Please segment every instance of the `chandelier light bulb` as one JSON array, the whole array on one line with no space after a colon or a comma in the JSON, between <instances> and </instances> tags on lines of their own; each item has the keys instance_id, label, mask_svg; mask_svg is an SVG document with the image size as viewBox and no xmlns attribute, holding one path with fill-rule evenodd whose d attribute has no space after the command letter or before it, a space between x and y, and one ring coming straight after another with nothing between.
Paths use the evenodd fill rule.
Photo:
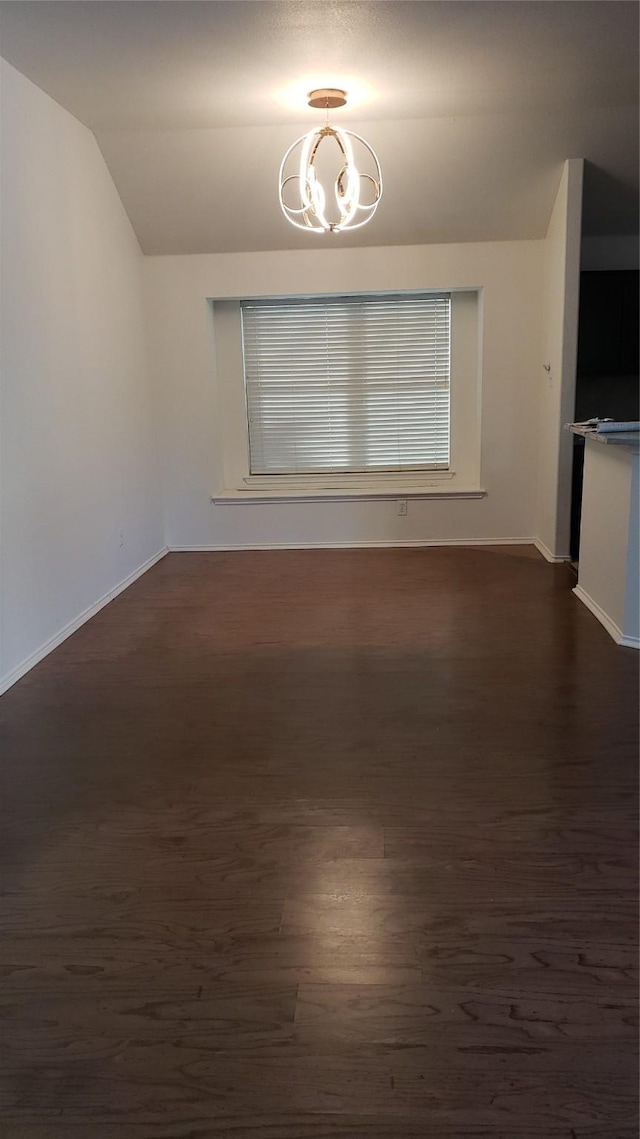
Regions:
<instances>
[{"instance_id":1,"label":"chandelier light bulb","mask_svg":"<svg viewBox=\"0 0 640 1139\"><path fill-rule=\"evenodd\" d=\"M328 125L328 120L323 127L314 128L296 140L286 152L280 167L279 180L279 202L284 215L292 225L308 232L327 233L360 228L372 219L382 197L382 177L379 161L371 146L358 134ZM310 94L308 105L328 109L346 104L345 92L335 89L321 89ZM325 189L329 170L333 171L326 153L332 140L335 171L332 194ZM359 162L365 165L366 172L361 172L356 162L356 150ZM319 155L323 160L323 172L318 171ZM328 200L332 206L327 209Z\"/></svg>"}]
</instances>

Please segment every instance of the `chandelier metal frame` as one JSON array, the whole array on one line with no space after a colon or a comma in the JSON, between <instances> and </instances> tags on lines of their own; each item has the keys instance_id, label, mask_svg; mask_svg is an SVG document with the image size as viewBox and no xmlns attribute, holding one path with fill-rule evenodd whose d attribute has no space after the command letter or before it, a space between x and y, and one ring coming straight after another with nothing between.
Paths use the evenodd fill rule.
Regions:
<instances>
[{"instance_id":1,"label":"chandelier metal frame","mask_svg":"<svg viewBox=\"0 0 640 1139\"><path fill-rule=\"evenodd\" d=\"M326 109L327 120L324 126L314 128L294 141L285 154L279 171L279 202L284 215L292 225L307 232L324 233L358 229L369 222L377 210L382 194L382 176L379 161L373 149L361 136L328 123L328 109L346 105L346 93L339 89L328 88L312 91L309 96L309 106ZM327 194L317 174L316 161L319 149L324 140L334 138L339 149L341 164L333 186L333 194L338 212L338 220L332 221L327 216ZM373 172L361 173L356 165L352 140L360 144L371 163ZM297 183L299 206L289 206L284 199L285 189L293 183ZM297 173L285 174L286 164L299 146L301 148ZM373 188L373 202L364 204L360 201L362 182Z\"/></svg>"}]
</instances>

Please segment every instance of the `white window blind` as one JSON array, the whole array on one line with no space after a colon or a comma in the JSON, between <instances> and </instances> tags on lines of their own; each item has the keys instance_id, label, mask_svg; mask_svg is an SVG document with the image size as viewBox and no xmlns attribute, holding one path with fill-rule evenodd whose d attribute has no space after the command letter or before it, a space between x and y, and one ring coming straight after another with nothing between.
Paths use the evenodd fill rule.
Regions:
<instances>
[{"instance_id":1,"label":"white window blind","mask_svg":"<svg viewBox=\"0 0 640 1139\"><path fill-rule=\"evenodd\" d=\"M242 302L244 362L251 474L393 471L447 468L449 463L450 296L441 294L406 295Z\"/></svg>"}]
</instances>

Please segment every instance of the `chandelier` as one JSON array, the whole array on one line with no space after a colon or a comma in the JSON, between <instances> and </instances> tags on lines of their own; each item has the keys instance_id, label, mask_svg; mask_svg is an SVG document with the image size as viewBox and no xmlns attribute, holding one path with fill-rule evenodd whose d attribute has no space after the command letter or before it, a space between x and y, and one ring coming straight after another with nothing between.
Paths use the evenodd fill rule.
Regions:
<instances>
[{"instance_id":1,"label":"chandelier","mask_svg":"<svg viewBox=\"0 0 640 1139\"><path fill-rule=\"evenodd\" d=\"M382 177L378 159L370 145L358 134L328 125L328 110L346 105L346 93L339 89L328 88L311 91L308 106L326 110L325 126L314 128L296 140L287 151L280 166L279 183L279 200L283 213L291 224L303 230L321 233L360 228L371 220L379 204L382 193ZM366 169L361 172L355 160Z\"/></svg>"}]
</instances>

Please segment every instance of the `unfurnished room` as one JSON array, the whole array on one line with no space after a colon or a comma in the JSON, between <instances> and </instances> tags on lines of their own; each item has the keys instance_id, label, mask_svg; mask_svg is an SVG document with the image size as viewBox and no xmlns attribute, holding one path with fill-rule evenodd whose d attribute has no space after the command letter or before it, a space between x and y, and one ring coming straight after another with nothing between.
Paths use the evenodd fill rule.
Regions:
<instances>
[{"instance_id":1,"label":"unfurnished room","mask_svg":"<svg viewBox=\"0 0 640 1139\"><path fill-rule=\"evenodd\" d=\"M0 384L0 869L0 1134L18 1139L638 1139L638 728L640 411L638 406L639 4L628 0L3 0L0 4Z\"/></svg>"}]
</instances>

